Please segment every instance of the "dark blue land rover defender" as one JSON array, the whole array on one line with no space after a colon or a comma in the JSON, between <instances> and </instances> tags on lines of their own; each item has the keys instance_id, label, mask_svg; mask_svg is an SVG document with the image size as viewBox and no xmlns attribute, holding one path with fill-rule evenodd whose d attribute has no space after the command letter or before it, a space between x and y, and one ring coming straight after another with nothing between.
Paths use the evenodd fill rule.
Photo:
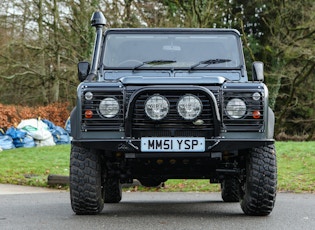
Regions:
<instances>
[{"instance_id":1,"label":"dark blue land rover defender","mask_svg":"<svg viewBox=\"0 0 315 230\"><path fill-rule=\"evenodd\" d=\"M157 186L169 179L209 179L210 183L221 183L222 199L226 202L239 202L244 213L248 215L270 215L275 203L277 180L276 156L273 137L274 127L274 113L268 106L268 90L263 81L263 63L254 61L250 80L247 75L239 31L231 29L154 28L122 29L104 29L105 19L102 13L95 11L90 22L96 29L94 51L91 62L79 62L78 67L78 76L81 82L77 90L77 103L71 114L71 127L72 141L70 165L70 189L72 210L77 214L96 214L102 211L105 203L118 203L122 197L121 184L131 182L136 179L144 186Z\"/></svg>"}]
</instances>

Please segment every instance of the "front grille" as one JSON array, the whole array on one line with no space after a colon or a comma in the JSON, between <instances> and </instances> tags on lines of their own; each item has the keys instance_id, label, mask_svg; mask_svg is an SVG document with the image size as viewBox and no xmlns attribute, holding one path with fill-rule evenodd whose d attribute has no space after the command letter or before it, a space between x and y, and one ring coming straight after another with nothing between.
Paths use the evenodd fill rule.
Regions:
<instances>
[{"instance_id":1,"label":"front grille","mask_svg":"<svg viewBox=\"0 0 315 230\"><path fill-rule=\"evenodd\" d=\"M120 91L114 91L106 92L98 90L93 91L93 89L89 89L84 91L81 98L82 102L82 112L81 117L82 121L81 128L84 131L120 131L123 127L124 114L123 99L123 93ZM119 113L115 117L111 118L107 118L102 116L99 111L99 105L102 100L107 97L112 97L118 100L119 104L121 107ZM92 100L86 100L84 97L84 93L88 91L92 92L94 96ZM93 114L92 118L85 118L85 110L92 110Z\"/></svg>"},{"instance_id":2,"label":"front grille","mask_svg":"<svg viewBox=\"0 0 315 230\"><path fill-rule=\"evenodd\" d=\"M169 91L165 90L166 91L159 91L155 92L151 91L146 91L141 93L136 97L134 102L133 111L130 111L132 117L131 126L131 136L138 138L143 137L161 137L165 136L170 137L196 137L200 136L209 137L213 137L215 128L213 103L211 97L202 91L189 92L191 94L196 95L202 102L203 106L202 113L194 120L203 120L203 125L196 125L190 120L183 119L177 112L177 103L181 97L185 95L187 91L180 91L173 90ZM168 99L170 106L170 110L166 117L158 121L154 121L147 116L144 108L146 100L151 96L158 93Z\"/></svg>"}]
</instances>

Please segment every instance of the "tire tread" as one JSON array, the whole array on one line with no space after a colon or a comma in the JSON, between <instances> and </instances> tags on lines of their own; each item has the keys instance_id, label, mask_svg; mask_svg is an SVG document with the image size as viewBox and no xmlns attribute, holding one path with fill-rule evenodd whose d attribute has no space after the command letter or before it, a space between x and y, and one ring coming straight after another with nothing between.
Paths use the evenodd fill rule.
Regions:
<instances>
[{"instance_id":1,"label":"tire tread","mask_svg":"<svg viewBox=\"0 0 315 230\"><path fill-rule=\"evenodd\" d=\"M277 177L277 171L276 154L274 145L270 145L257 148L253 148L250 154L248 160L249 164L247 168L246 182L244 194L243 198L241 201L241 207L245 214L249 215L258 216L265 216L270 214L274 207L276 197Z\"/></svg>"},{"instance_id":2,"label":"tire tread","mask_svg":"<svg viewBox=\"0 0 315 230\"><path fill-rule=\"evenodd\" d=\"M75 146L71 146L70 167L70 190L71 206L74 212L79 215L90 214L97 214L103 210L104 204L102 193L101 182L101 171L100 160L97 153L84 148Z\"/></svg>"}]
</instances>

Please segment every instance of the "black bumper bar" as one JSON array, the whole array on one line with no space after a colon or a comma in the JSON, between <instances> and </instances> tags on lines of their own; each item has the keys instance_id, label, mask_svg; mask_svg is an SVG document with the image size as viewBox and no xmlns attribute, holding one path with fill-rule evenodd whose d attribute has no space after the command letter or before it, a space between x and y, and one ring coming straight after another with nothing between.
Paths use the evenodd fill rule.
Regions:
<instances>
[{"instance_id":1,"label":"black bumper bar","mask_svg":"<svg viewBox=\"0 0 315 230\"><path fill-rule=\"evenodd\" d=\"M74 145L88 148L101 149L109 151L131 153L141 153L141 145L139 139L108 139L104 140L90 139L79 140L73 139L72 144ZM206 139L205 148L205 152L216 152L237 150L246 149L262 146L266 146L274 143L274 139Z\"/></svg>"}]
</instances>

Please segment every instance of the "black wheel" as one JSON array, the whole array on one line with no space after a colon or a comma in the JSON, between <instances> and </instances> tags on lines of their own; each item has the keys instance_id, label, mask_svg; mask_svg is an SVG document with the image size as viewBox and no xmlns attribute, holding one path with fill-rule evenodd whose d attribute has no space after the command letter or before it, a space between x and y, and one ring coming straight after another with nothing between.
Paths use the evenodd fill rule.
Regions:
<instances>
[{"instance_id":1,"label":"black wheel","mask_svg":"<svg viewBox=\"0 0 315 230\"><path fill-rule=\"evenodd\" d=\"M237 178L232 177L230 178L225 178L221 183L221 195L224 202L239 202L239 196L240 184Z\"/></svg>"},{"instance_id":2,"label":"black wheel","mask_svg":"<svg viewBox=\"0 0 315 230\"><path fill-rule=\"evenodd\" d=\"M276 153L274 145L270 145L257 148L253 148L250 152L247 157L246 164L246 174L241 189L242 193L241 202L241 207L244 213L248 215L259 216L265 216L270 214L274 207L276 196L277 178L277 174Z\"/></svg>"},{"instance_id":3,"label":"black wheel","mask_svg":"<svg viewBox=\"0 0 315 230\"><path fill-rule=\"evenodd\" d=\"M121 201L122 197L122 186L119 180L119 179L112 178L108 178L105 180L104 187L104 191L105 195L104 200L105 203L118 203Z\"/></svg>"},{"instance_id":4,"label":"black wheel","mask_svg":"<svg viewBox=\"0 0 315 230\"><path fill-rule=\"evenodd\" d=\"M71 149L70 164L70 194L71 204L72 208L75 213L80 215L89 214L96 214L101 212L104 206L104 193L102 187L102 182L101 161L99 156L96 152L89 149L84 148L75 146L72 145Z\"/></svg>"}]
</instances>

